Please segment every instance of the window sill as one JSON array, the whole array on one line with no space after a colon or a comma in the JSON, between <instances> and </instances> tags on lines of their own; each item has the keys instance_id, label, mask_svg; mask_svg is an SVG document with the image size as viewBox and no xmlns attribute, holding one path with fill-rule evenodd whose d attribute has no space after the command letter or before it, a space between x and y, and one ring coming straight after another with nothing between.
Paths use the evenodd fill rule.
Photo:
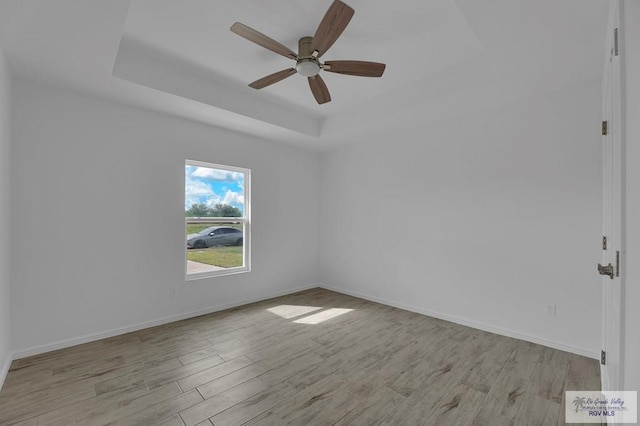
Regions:
<instances>
[{"instance_id":1,"label":"window sill","mask_svg":"<svg viewBox=\"0 0 640 426\"><path fill-rule=\"evenodd\" d=\"M185 281L191 281L209 278L218 277L243 273L250 272L252 268L248 267L240 267L236 268L232 268L215 271L185 274Z\"/></svg>"}]
</instances>

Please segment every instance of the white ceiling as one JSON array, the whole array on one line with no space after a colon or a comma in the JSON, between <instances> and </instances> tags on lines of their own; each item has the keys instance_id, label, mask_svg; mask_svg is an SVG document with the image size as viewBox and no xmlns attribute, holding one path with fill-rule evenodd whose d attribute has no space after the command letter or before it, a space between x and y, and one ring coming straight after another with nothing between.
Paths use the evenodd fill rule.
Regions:
<instances>
[{"instance_id":1,"label":"white ceiling","mask_svg":"<svg viewBox=\"0 0 640 426\"><path fill-rule=\"evenodd\" d=\"M332 0L187 0L0 0L0 40L15 77L39 81L272 139L320 149L366 138L379 128L419 121L421 125L583 82L598 81L601 74L608 1L604 0L346 0L356 11L346 31L322 59L354 59L387 63L385 74L381 79L322 73L334 100L326 105L316 105L304 78L296 75L258 92L247 87L248 83L270 73L293 66L294 62L264 49L230 32L229 27L238 20L297 50L297 39L313 33Z\"/></svg>"},{"instance_id":2,"label":"white ceiling","mask_svg":"<svg viewBox=\"0 0 640 426\"><path fill-rule=\"evenodd\" d=\"M317 105L310 92L306 78L299 76L287 79L263 90L273 96L321 116L329 116L366 102L377 95L383 94L460 62L482 50L480 44L454 2L447 0L416 1L412 0L347 0L356 12L347 29L322 59L352 59L371 60L390 64L382 79L349 77L337 74L322 73L334 101L324 105ZM125 25L124 39L136 41L205 72L209 72L240 88L261 77L293 66L295 62L260 47L230 32L229 27L237 20L271 36L296 52L299 37L312 35L332 0L301 1L297 0L263 1L211 0L191 0L187 2L172 0L133 0Z\"/></svg>"}]
</instances>

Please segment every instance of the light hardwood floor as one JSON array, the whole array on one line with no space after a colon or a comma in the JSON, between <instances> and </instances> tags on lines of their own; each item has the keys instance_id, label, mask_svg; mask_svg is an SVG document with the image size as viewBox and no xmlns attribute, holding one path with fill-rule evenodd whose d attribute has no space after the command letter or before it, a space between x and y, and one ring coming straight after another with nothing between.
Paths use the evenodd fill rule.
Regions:
<instances>
[{"instance_id":1,"label":"light hardwood floor","mask_svg":"<svg viewBox=\"0 0 640 426\"><path fill-rule=\"evenodd\" d=\"M212 425L355 424L408 425L431 424L462 425L564 425L564 390L599 390L599 366L595 360L320 289L314 289L237 308L14 361L0 395L0 425Z\"/></svg>"}]
</instances>

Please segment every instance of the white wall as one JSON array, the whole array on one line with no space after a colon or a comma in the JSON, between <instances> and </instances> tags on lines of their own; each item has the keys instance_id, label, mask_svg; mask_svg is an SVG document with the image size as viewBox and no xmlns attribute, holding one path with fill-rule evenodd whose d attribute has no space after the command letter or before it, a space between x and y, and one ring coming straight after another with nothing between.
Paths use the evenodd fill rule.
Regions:
<instances>
[{"instance_id":1,"label":"white wall","mask_svg":"<svg viewBox=\"0 0 640 426\"><path fill-rule=\"evenodd\" d=\"M317 283L379 300L595 356L599 349L599 278L592 272L599 255L600 221L600 141L597 132L600 113L599 84L583 86L424 129L417 123L377 134L366 144L350 145L318 157L315 153L19 80L15 82L12 169L13 284L12 317L13 349L20 355L85 336L277 294ZM185 158L249 167L253 178L253 273L185 283L183 273L183 213L183 162ZM544 316L544 304L557 303L557 317ZM169 298L169 287L178 288L177 298Z\"/></svg>"},{"instance_id":2,"label":"white wall","mask_svg":"<svg viewBox=\"0 0 640 426\"><path fill-rule=\"evenodd\" d=\"M13 261L12 325L13 347L18 356L41 346L155 320L262 298L316 283L318 274L318 157L314 153L162 115L17 80L14 89L14 140L12 156L12 191ZM253 261L251 273L184 282L184 163L185 158L250 168L252 172ZM169 298L169 288L177 288L177 297Z\"/></svg>"},{"instance_id":3,"label":"white wall","mask_svg":"<svg viewBox=\"0 0 640 426\"><path fill-rule=\"evenodd\" d=\"M564 348L595 357L600 346L600 280L594 269L600 255L601 211L600 123L600 82L582 86L528 100L476 116L460 116L458 120L422 128L420 122L388 129L371 137L370 141L324 153L321 163L322 229L321 233L322 281L325 285L418 311ZM547 303L557 304L557 317L545 316L544 309Z\"/></svg>"},{"instance_id":4,"label":"white wall","mask_svg":"<svg viewBox=\"0 0 640 426\"><path fill-rule=\"evenodd\" d=\"M625 262L624 314L624 376L623 380L624 390L640 391L640 333L638 329L640 325L640 259L640 97L640 2L625 0L624 5L623 27L624 29L622 58L626 83L626 172L626 254L623 258Z\"/></svg>"},{"instance_id":5,"label":"white wall","mask_svg":"<svg viewBox=\"0 0 640 426\"><path fill-rule=\"evenodd\" d=\"M10 362L10 280L10 177L11 103L11 81L9 69L1 47L0 48L0 389Z\"/></svg>"}]
</instances>

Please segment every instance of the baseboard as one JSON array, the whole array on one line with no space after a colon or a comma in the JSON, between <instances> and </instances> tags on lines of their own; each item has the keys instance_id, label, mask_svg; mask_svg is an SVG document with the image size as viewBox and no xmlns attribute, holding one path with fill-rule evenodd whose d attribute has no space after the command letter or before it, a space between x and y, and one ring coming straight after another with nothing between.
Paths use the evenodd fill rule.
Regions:
<instances>
[{"instance_id":1,"label":"baseboard","mask_svg":"<svg viewBox=\"0 0 640 426\"><path fill-rule=\"evenodd\" d=\"M8 355L7 353L7 358L4 363L0 368L0 390L2 390L5 381L12 362L13 361L13 357L11 353L9 353Z\"/></svg>"},{"instance_id":2,"label":"baseboard","mask_svg":"<svg viewBox=\"0 0 640 426\"><path fill-rule=\"evenodd\" d=\"M599 360L601 355L590 350L565 344L499 327L467 319L409 305L394 301L388 300L373 296L340 288L336 288L322 284L319 287L329 290L359 298L405 310L437 318L458 324L485 331L534 343L560 350Z\"/></svg>"},{"instance_id":3,"label":"baseboard","mask_svg":"<svg viewBox=\"0 0 640 426\"><path fill-rule=\"evenodd\" d=\"M21 350L13 353L13 360L61 349L111 337L148 328L169 323L212 313L248 304L262 301L281 296L319 287L316 283L309 285L272 293L253 298L241 300L205 309L144 322L132 325L90 334L68 339L62 340L49 344L43 345Z\"/></svg>"}]
</instances>

